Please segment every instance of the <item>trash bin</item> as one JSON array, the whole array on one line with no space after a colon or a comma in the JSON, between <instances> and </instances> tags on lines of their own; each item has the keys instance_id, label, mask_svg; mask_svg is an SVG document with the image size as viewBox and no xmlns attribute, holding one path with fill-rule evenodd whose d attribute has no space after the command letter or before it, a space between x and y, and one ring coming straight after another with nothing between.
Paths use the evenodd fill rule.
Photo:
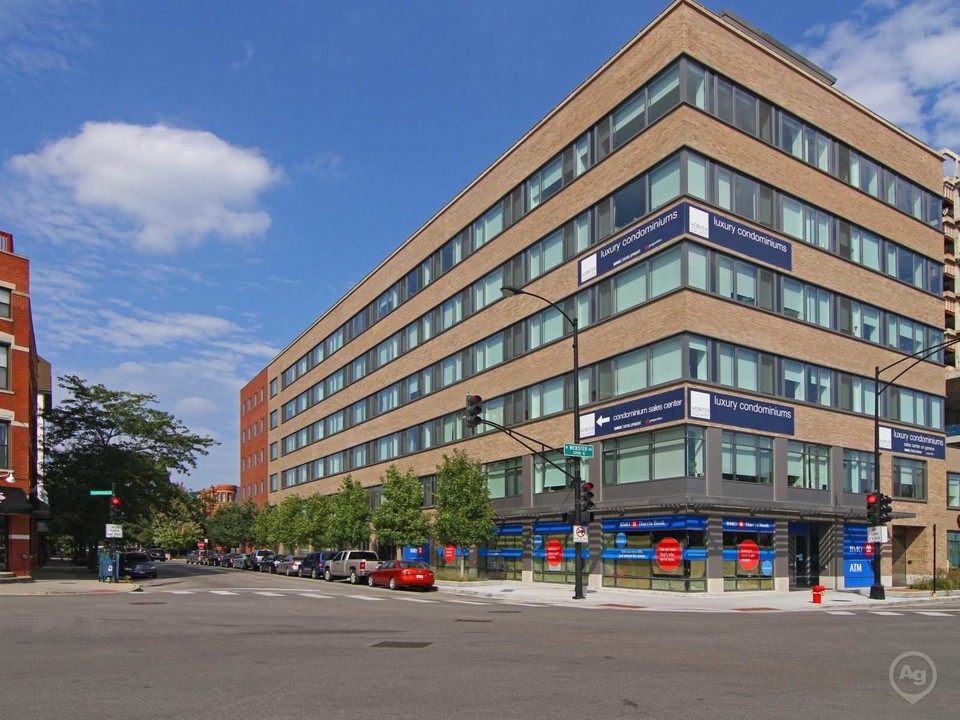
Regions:
<instances>
[{"instance_id":1,"label":"trash bin","mask_svg":"<svg viewBox=\"0 0 960 720\"><path fill-rule=\"evenodd\" d=\"M821 604L822 597L826 589L826 587L822 585L815 585L811 587L813 596L812 599L813 604Z\"/></svg>"}]
</instances>

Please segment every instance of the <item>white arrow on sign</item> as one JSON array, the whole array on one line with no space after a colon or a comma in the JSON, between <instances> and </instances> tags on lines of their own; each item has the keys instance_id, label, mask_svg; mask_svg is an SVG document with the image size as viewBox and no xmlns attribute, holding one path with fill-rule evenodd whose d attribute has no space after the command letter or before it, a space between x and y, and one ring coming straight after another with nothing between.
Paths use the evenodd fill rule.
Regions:
<instances>
[{"instance_id":1,"label":"white arrow on sign","mask_svg":"<svg viewBox=\"0 0 960 720\"><path fill-rule=\"evenodd\" d=\"M597 419L596 424L602 427L604 424L610 421L610 417L602 416L601 416Z\"/></svg>"}]
</instances>

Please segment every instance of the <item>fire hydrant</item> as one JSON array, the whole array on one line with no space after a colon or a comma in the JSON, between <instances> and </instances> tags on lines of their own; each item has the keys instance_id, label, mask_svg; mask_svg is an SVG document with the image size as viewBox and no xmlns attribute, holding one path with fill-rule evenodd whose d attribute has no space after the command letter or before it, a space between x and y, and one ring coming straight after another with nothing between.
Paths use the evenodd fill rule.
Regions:
<instances>
[{"instance_id":1,"label":"fire hydrant","mask_svg":"<svg viewBox=\"0 0 960 720\"><path fill-rule=\"evenodd\" d=\"M822 597L826 589L826 587L822 585L813 585L812 588L812 600L813 604L821 604Z\"/></svg>"}]
</instances>

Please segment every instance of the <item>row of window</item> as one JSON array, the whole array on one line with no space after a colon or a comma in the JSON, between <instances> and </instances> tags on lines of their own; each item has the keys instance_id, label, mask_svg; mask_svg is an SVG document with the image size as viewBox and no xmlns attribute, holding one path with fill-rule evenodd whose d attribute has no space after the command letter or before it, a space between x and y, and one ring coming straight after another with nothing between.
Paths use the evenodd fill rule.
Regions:
<instances>
[{"instance_id":1,"label":"row of window","mask_svg":"<svg viewBox=\"0 0 960 720\"><path fill-rule=\"evenodd\" d=\"M574 304L580 326L586 328L686 285L709 290L790 315L791 293L796 281L690 243L683 242L583 290L564 303ZM563 337L569 329L557 309L548 308L389 386L282 438L283 456L533 350ZM705 340L691 339L689 378L870 415L873 411L873 380L789 359L779 360L767 353L722 343L708 355ZM799 288L816 299L815 303L802 303L800 319L843 329L844 308L854 308L859 316L877 319L877 332L866 333L858 328L849 334L875 341L885 338L888 345L909 352L941 342L940 332L806 284ZM674 380L672 352L654 351L649 358L650 380L646 375L647 351L642 349L619 360L624 369L613 375L602 370L592 387L584 378L591 370L581 371L581 396L587 402L597 402ZM880 410L889 418L942 430L942 399L911 390L892 386ZM286 404L283 411L304 410L323 399L319 384L296 399L297 405ZM556 405L557 390L548 388L540 402L547 406ZM497 404L487 401L488 412L495 410ZM271 445L271 459L277 453Z\"/></svg>"},{"instance_id":2,"label":"row of window","mask_svg":"<svg viewBox=\"0 0 960 720\"><path fill-rule=\"evenodd\" d=\"M265 462L264 457L264 450L261 449L260 451L244 458L241 458L241 471L245 471L262 464Z\"/></svg>"},{"instance_id":3,"label":"row of window","mask_svg":"<svg viewBox=\"0 0 960 720\"><path fill-rule=\"evenodd\" d=\"M264 420L262 419L241 431L241 441L246 442L264 432Z\"/></svg>"},{"instance_id":4,"label":"row of window","mask_svg":"<svg viewBox=\"0 0 960 720\"><path fill-rule=\"evenodd\" d=\"M686 59L683 63L684 81L683 96L685 101L755 137L911 216L920 221L939 229L941 221L941 196L917 185L838 140L714 72Z\"/></svg>"},{"instance_id":5,"label":"row of window","mask_svg":"<svg viewBox=\"0 0 960 720\"><path fill-rule=\"evenodd\" d=\"M264 481L260 480L259 482L252 485L245 485L241 486L239 492L241 496L237 499L241 501L263 494L264 494Z\"/></svg>"},{"instance_id":6,"label":"row of window","mask_svg":"<svg viewBox=\"0 0 960 720\"><path fill-rule=\"evenodd\" d=\"M682 380L701 381L872 416L875 396L874 380L694 335L679 335L580 369L580 396L586 404L603 401ZM465 438L461 413L457 411L283 471L283 488L401 457ZM484 401L484 418L506 427L567 411L572 407L572 374L566 374ZM880 417L940 429L943 425L943 398L891 385L881 397ZM324 420L285 438L291 450L316 441L316 433L325 432ZM473 433L490 432L491 428L482 424Z\"/></svg>"},{"instance_id":7,"label":"row of window","mask_svg":"<svg viewBox=\"0 0 960 720\"><path fill-rule=\"evenodd\" d=\"M514 189L356 315L283 371L281 378L284 388L406 301L596 164L683 102L687 102L901 210L926 223L940 227L940 196L929 192L806 123L684 57L657 76ZM271 398L278 391L275 379L270 384Z\"/></svg>"},{"instance_id":8,"label":"row of window","mask_svg":"<svg viewBox=\"0 0 960 720\"><path fill-rule=\"evenodd\" d=\"M241 404L241 415L243 415L250 411L264 401L264 390L261 388L258 393L256 393Z\"/></svg>"}]
</instances>

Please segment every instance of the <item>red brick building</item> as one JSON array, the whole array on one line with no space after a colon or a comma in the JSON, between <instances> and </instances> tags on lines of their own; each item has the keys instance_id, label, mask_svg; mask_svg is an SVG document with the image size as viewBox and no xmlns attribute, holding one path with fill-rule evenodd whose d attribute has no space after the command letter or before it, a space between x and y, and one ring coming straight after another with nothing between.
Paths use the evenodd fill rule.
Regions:
<instances>
[{"instance_id":1,"label":"red brick building","mask_svg":"<svg viewBox=\"0 0 960 720\"><path fill-rule=\"evenodd\" d=\"M267 426L268 406L266 394L267 382L267 372L265 368L241 390L240 416L240 484L236 499L240 503L252 498L260 507L266 504L268 493L266 484L268 461L268 430Z\"/></svg>"},{"instance_id":2,"label":"red brick building","mask_svg":"<svg viewBox=\"0 0 960 720\"><path fill-rule=\"evenodd\" d=\"M42 498L37 498L38 480L38 363L31 312L29 278L29 260L14 253L13 235L0 231L0 570L28 576L39 561L40 551L34 505L41 506Z\"/></svg>"}]
</instances>

